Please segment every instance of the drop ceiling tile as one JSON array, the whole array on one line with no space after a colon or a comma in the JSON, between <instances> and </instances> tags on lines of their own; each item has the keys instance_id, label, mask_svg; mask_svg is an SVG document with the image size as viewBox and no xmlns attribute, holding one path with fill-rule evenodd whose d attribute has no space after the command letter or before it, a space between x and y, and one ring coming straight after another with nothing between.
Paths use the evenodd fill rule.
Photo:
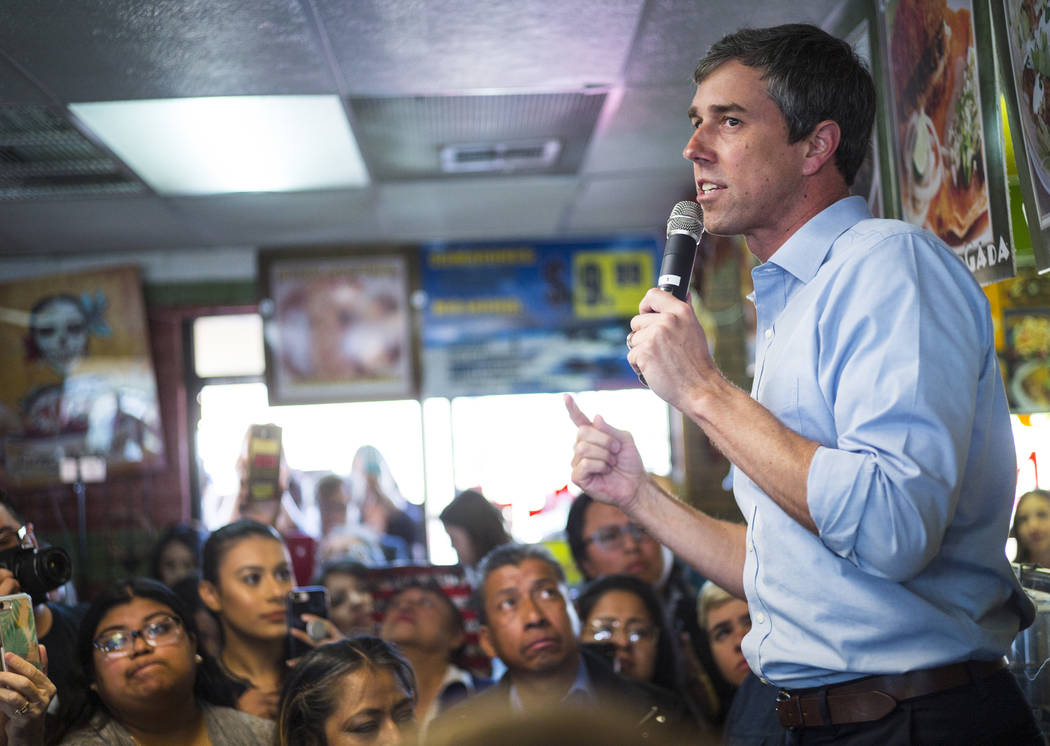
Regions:
<instances>
[{"instance_id":1,"label":"drop ceiling tile","mask_svg":"<svg viewBox=\"0 0 1050 746\"><path fill-rule=\"evenodd\" d=\"M846 0L807 0L803 3L791 3L784 0L726 0L719 2L697 2L693 0L648 0L624 78L629 85L660 85L691 81L693 70L712 44L726 34L744 27L760 27L791 23L823 23L832 11Z\"/></svg>"},{"instance_id":2,"label":"drop ceiling tile","mask_svg":"<svg viewBox=\"0 0 1050 746\"><path fill-rule=\"evenodd\" d=\"M8 234L17 236L17 247L0 247L0 254L12 255L45 253L58 255L97 251L111 251L115 252L200 246L209 244L207 237L171 210L163 200L151 196L119 199L45 200L0 203L0 223Z\"/></svg>"},{"instance_id":3,"label":"drop ceiling tile","mask_svg":"<svg viewBox=\"0 0 1050 746\"><path fill-rule=\"evenodd\" d=\"M272 247L292 244L307 245L351 240L358 235L374 236L378 234L377 222L372 210L372 196L370 190L332 190L289 193L249 193L200 197L171 198L171 203L188 221L202 226L218 245Z\"/></svg>"},{"instance_id":4,"label":"drop ceiling tile","mask_svg":"<svg viewBox=\"0 0 1050 746\"><path fill-rule=\"evenodd\" d=\"M693 93L693 86L687 83L676 87L628 89L607 122L593 136L581 173L588 174L608 174L625 171L666 169L688 174L690 166L682 157L682 151L691 133L689 121L686 115Z\"/></svg>"},{"instance_id":5,"label":"drop ceiling tile","mask_svg":"<svg viewBox=\"0 0 1050 746\"><path fill-rule=\"evenodd\" d=\"M657 231L662 235L665 229L668 215L677 201L695 198L691 178L687 171L683 178L654 173L626 176L610 179L600 177L588 179L583 186L568 220L567 230L572 233L606 233L624 231Z\"/></svg>"},{"instance_id":6,"label":"drop ceiling tile","mask_svg":"<svg viewBox=\"0 0 1050 746\"><path fill-rule=\"evenodd\" d=\"M0 29L0 47L35 77L43 87L63 101L95 101L196 96L333 92L333 84L312 28L298 0L93 0L89 2L65 2L61 0L33 0L31 12L5 9Z\"/></svg>"},{"instance_id":7,"label":"drop ceiling tile","mask_svg":"<svg viewBox=\"0 0 1050 746\"><path fill-rule=\"evenodd\" d=\"M576 0L562 3L543 0L480 2L473 0L445 0L441 2L370 0L348 3L343 0L317 0L318 9L349 91L355 95L437 93L467 90L536 88L548 91L575 90L586 84L608 84L618 81L627 57L643 0Z\"/></svg>"},{"instance_id":8,"label":"drop ceiling tile","mask_svg":"<svg viewBox=\"0 0 1050 746\"><path fill-rule=\"evenodd\" d=\"M414 240L446 239L451 240L548 236L557 232L563 206L570 202L577 186L575 177L523 177L512 181L496 178L480 178L383 185L378 190L377 212L382 225L391 239Z\"/></svg>"},{"instance_id":9,"label":"drop ceiling tile","mask_svg":"<svg viewBox=\"0 0 1050 746\"><path fill-rule=\"evenodd\" d=\"M0 102L20 104L48 105L53 103L42 89L33 83L20 69L0 53ZM0 50L4 49L0 45Z\"/></svg>"}]
</instances>

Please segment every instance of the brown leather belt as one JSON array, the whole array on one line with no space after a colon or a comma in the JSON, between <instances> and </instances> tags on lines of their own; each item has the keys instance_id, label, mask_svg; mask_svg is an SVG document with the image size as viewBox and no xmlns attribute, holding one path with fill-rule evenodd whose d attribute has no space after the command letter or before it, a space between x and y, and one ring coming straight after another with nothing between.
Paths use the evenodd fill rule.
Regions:
<instances>
[{"instance_id":1,"label":"brown leather belt","mask_svg":"<svg viewBox=\"0 0 1050 746\"><path fill-rule=\"evenodd\" d=\"M776 707L781 725L790 728L869 722L880 719L894 710L899 702L965 685L990 676L1005 666L1005 659L992 661L974 661L953 664L899 674L875 676L795 693L783 689L779 691ZM821 708L822 697L827 705Z\"/></svg>"}]
</instances>

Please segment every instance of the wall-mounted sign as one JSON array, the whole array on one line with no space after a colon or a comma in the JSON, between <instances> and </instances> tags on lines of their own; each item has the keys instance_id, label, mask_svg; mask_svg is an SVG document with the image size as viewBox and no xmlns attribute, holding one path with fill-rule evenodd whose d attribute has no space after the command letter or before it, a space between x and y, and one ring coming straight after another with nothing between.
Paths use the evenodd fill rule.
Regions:
<instances>
[{"instance_id":1,"label":"wall-mounted sign","mask_svg":"<svg viewBox=\"0 0 1050 746\"><path fill-rule=\"evenodd\" d=\"M523 242L492 244L431 244L423 252L422 284L426 297L422 326L424 395L446 396L612 389L639 386L637 378L626 361L625 339L629 320L645 292L655 284L655 273L661 250L652 237L572 242Z\"/></svg>"}]
</instances>

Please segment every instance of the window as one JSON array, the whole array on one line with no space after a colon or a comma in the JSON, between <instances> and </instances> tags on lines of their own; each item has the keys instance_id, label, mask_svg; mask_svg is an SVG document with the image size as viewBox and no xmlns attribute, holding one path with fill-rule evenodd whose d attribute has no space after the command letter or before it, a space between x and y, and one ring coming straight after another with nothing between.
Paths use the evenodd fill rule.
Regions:
<instances>
[{"instance_id":1,"label":"window","mask_svg":"<svg viewBox=\"0 0 1050 746\"><path fill-rule=\"evenodd\" d=\"M439 564L454 563L457 559L437 516L459 490L479 486L491 501L504 506L509 527L517 539L533 543L563 529L570 496L564 490L569 481L575 429L568 417L560 394L435 398L430 399L269 407L262 377L262 330L257 314L197 318L193 324L194 369L199 379L199 421L194 422L201 487L201 520L211 529L227 521L239 485L235 466L249 425L271 422L282 427L284 448L289 466L303 477L303 528L315 534L320 526L313 500L313 483L325 472L348 475L354 454L363 444L375 446L386 459L405 499L426 506L430 561ZM648 470L665 475L671 470L668 406L646 389L579 393L576 400L589 416L601 413L612 425L632 432Z\"/></svg>"}]
</instances>

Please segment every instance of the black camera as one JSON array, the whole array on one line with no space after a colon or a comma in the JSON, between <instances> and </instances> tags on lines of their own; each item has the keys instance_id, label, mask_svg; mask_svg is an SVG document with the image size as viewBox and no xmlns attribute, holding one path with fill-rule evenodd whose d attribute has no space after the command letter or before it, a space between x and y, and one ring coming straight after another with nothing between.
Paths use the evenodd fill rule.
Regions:
<instances>
[{"instance_id":1,"label":"black camera","mask_svg":"<svg viewBox=\"0 0 1050 746\"><path fill-rule=\"evenodd\" d=\"M11 570L23 593L29 594L34 604L46 602L46 593L65 584L71 577L72 564L68 552L55 546L40 549L32 547L15 547L0 552L0 568Z\"/></svg>"}]
</instances>

